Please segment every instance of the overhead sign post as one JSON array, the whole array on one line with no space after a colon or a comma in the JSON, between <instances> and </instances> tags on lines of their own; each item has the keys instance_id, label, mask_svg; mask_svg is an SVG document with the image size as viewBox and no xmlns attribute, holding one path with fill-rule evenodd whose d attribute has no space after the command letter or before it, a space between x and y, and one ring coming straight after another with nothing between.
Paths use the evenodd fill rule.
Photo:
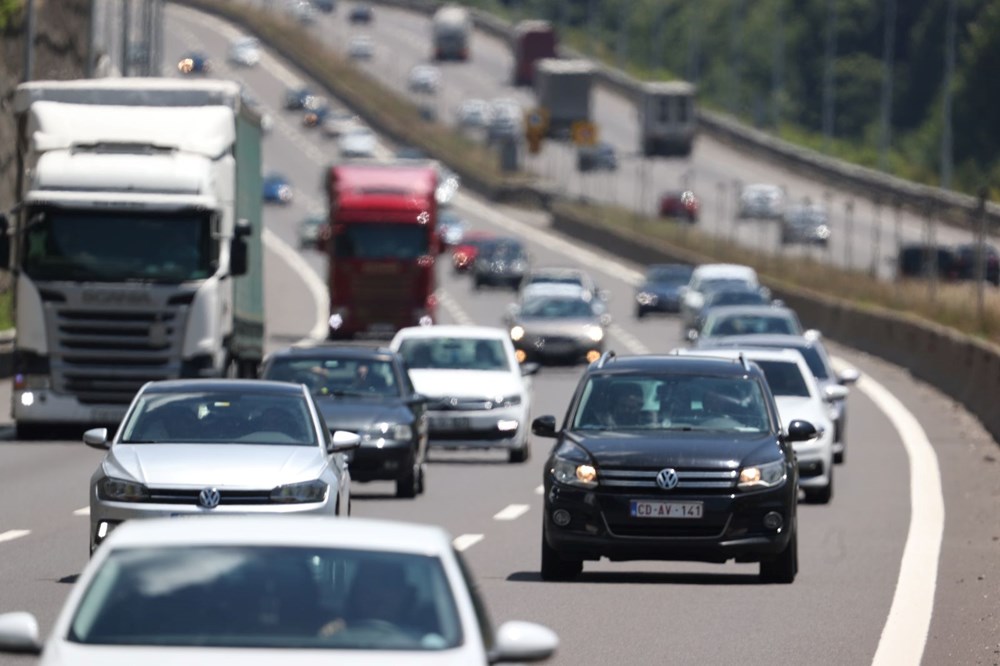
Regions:
<instances>
[{"instance_id":1,"label":"overhead sign post","mask_svg":"<svg viewBox=\"0 0 1000 666\"><path fill-rule=\"evenodd\" d=\"M571 135L573 143L578 147L591 146L597 144L597 127L593 122L587 121L575 121L571 126Z\"/></svg>"}]
</instances>

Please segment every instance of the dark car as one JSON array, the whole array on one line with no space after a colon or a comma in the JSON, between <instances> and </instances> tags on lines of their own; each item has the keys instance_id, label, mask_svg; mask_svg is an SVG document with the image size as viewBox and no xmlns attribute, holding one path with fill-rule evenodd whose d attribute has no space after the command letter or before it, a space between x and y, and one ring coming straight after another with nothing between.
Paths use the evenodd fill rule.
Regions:
<instances>
[{"instance_id":1,"label":"dark car","mask_svg":"<svg viewBox=\"0 0 1000 666\"><path fill-rule=\"evenodd\" d=\"M897 276L901 278L923 278L928 279L935 275L938 280L957 280L959 274L957 258L952 248L944 245L908 244L900 248L897 258Z\"/></svg>"},{"instance_id":2,"label":"dark car","mask_svg":"<svg viewBox=\"0 0 1000 666\"><path fill-rule=\"evenodd\" d=\"M543 291L533 290L510 308L505 321L519 363L532 362L547 363L562 362L576 363L582 361L593 362L599 358L604 348L605 328L610 322L610 317L599 309L590 295L577 285L553 285Z\"/></svg>"},{"instance_id":3,"label":"dark car","mask_svg":"<svg viewBox=\"0 0 1000 666\"><path fill-rule=\"evenodd\" d=\"M496 238L494 234L484 231L471 231L464 234L461 243L453 248L452 257L453 269L455 273L464 273L469 271L473 265L478 255L481 248L493 242Z\"/></svg>"},{"instance_id":4,"label":"dark car","mask_svg":"<svg viewBox=\"0 0 1000 666\"><path fill-rule=\"evenodd\" d=\"M484 244L480 247L472 267L473 286L476 290L484 286L507 286L515 290L519 289L521 283L528 269L528 256L522 244L514 238L501 238Z\"/></svg>"},{"instance_id":5,"label":"dark car","mask_svg":"<svg viewBox=\"0 0 1000 666\"><path fill-rule=\"evenodd\" d=\"M979 273L977 244L971 243L957 246L953 251L956 264L957 278L961 280L976 280ZM982 259L983 263L982 274L985 280L996 286L1000 285L1000 254L994 246L984 243L982 253Z\"/></svg>"},{"instance_id":6,"label":"dark car","mask_svg":"<svg viewBox=\"0 0 1000 666\"><path fill-rule=\"evenodd\" d=\"M827 246L831 233L827 211L824 207L814 204L803 204L788 208L783 216L781 225L780 240L782 244L813 244Z\"/></svg>"},{"instance_id":7,"label":"dark car","mask_svg":"<svg viewBox=\"0 0 1000 666\"><path fill-rule=\"evenodd\" d=\"M310 107L315 99L315 96L308 87L299 87L297 88L290 88L285 91L284 102L283 106L287 110L301 110Z\"/></svg>"},{"instance_id":8,"label":"dark car","mask_svg":"<svg viewBox=\"0 0 1000 666\"><path fill-rule=\"evenodd\" d=\"M686 220L693 224L697 222L699 217L700 203L695 194L690 189L664 192L660 197L659 212L660 217Z\"/></svg>"},{"instance_id":9,"label":"dark car","mask_svg":"<svg viewBox=\"0 0 1000 666\"><path fill-rule=\"evenodd\" d=\"M584 146L578 149L577 156L577 170L583 172L597 170L602 170L615 171L618 167L618 162L616 152L614 146L605 142L600 142L590 146Z\"/></svg>"},{"instance_id":10,"label":"dark car","mask_svg":"<svg viewBox=\"0 0 1000 666\"><path fill-rule=\"evenodd\" d=\"M270 173L263 178L263 201L271 203L287 204L291 203L293 196L293 191L287 178L281 174L275 173Z\"/></svg>"},{"instance_id":11,"label":"dark car","mask_svg":"<svg viewBox=\"0 0 1000 666\"><path fill-rule=\"evenodd\" d=\"M734 336L700 340L696 347L701 348L768 348L797 350L802 355L829 403L831 420L834 425L834 439L833 450L835 463L843 463L846 459L846 432L847 404L846 397L832 399L828 397L827 387L836 385L847 386L855 383L861 375L856 369L850 368L838 371L833 368L826 350L819 337L794 335L766 334L764 335Z\"/></svg>"},{"instance_id":12,"label":"dark car","mask_svg":"<svg viewBox=\"0 0 1000 666\"><path fill-rule=\"evenodd\" d=\"M364 2L355 2L350 11L348 16L350 23L369 23L373 20L374 14L371 4Z\"/></svg>"},{"instance_id":13,"label":"dark car","mask_svg":"<svg viewBox=\"0 0 1000 666\"><path fill-rule=\"evenodd\" d=\"M211 71L211 63L207 55L201 52L189 52L182 56L178 63L177 67L179 72L186 75L195 74L205 74Z\"/></svg>"},{"instance_id":14,"label":"dark car","mask_svg":"<svg viewBox=\"0 0 1000 666\"><path fill-rule=\"evenodd\" d=\"M390 349L358 346L321 346L292 348L275 353L266 362L262 371L262 378L305 384L313 395L317 406L330 429L357 432L361 437L361 443L350 462L351 479L355 481L394 480L398 497L412 497L423 492L428 433L424 399L416 394L399 356Z\"/></svg>"},{"instance_id":15,"label":"dark car","mask_svg":"<svg viewBox=\"0 0 1000 666\"><path fill-rule=\"evenodd\" d=\"M307 107L303 115L302 124L304 127L311 128L319 127L323 125L332 112L332 108L326 103L321 103L311 108Z\"/></svg>"},{"instance_id":16,"label":"dark car","mask_svg":"<svg viewBox=\"0 0 1000 666\"><path fill-rule=\"evenodd\" d=\"M759 562L761 582L791 583L797 574L797 521L798 471L791 443L815 438L817 431L808 421L793 421L784 432L774 399L760 367L747 361L648 355L616 358L610 351L588 367L573 396L562 427L558 430L555 416L542 416L532 421L533 434L557 439L544 468L544 504L540 575L545 580L569 580L581 574L584 560L670 560L716 562Z\"/></svg>"},{"instance_id":17,"label":"dark car","mask_svg":"<svg viewBox=\"0 0 1000 666\"><path fill-rule=\"evenodd\" d=\"M636 318L642 318L647 314L654 312L679 312L680 306L680 290L688 284L693 270L692 266L685 264L655 264L647 268L644 282L636 289Z\"/></svg>"},{"instance_id":18,"label":"dark car","mask_svg":"<svg viewBox=\"0 0 1000 666\"><path fill-rule=\"evenodd\" d=\"M335 11L336 7L336 0L311 0L311 4L317 9L324 13L331 13Z\"/></svg>"}]
</instances>

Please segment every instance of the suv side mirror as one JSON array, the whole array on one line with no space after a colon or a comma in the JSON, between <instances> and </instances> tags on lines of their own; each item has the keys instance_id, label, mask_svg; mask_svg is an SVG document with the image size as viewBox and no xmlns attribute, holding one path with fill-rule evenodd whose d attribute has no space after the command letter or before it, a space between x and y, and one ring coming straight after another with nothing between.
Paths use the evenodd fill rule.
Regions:
<instances>
[{"instance_id":1,"label":"suv side mirror","mask_svg":"<svg viewBox=\"0 0 1000 666\"><path fill-rule=\"evenodd\" d=\"M0 269L10 269L10 248L9 225L8 217L4 214L0 214Z\"/></svg>"},{"instance_id":2,"label":"suv side mirror","mask_svg":"<svg viewBox=\"0 0 1000 666\"><path fill-rule=\"evenodd\" d=\"M823 387L823 399L828 402L833 402L846 399L849 393L849 390L846 386L838 384L833 384Z\"/></svg>"},{"instance_id":3,"label":"suv side mirror","mask_svg":"<svg viewBox=\"0 0 1000 666\"><path fill-rule=\"evenodd\" d=\"M556 420L554 416L550 415L537 417L532 423L531 430L534 435L541 437L556 437Z\"/></svg>"},{"instance_id":4,"label":"suv side mirror","mask_svg":"<svg viewBox=\"0 0 1000 666\"><path fill-rule=\"evenodd\" d=\"M328 448L328 452L333 453L350 451L359 447L361 439L360 435L352 432L338 430L333 432L332 436L332 440Z\"/></svg>"},{"instance_id":5,"label":"suv side mirror","mask_svg":"<svg viewBox=\"0 0 1000 666\"><path fill-rule=\"evenodd\" d=\"M419 393L415 393L405 400L406 403L411 406L424 405L429 402L429 398Z\"/></svg>"},{"instance_id":6,"label":"suv side mirror","mask_svg":"<svg viewBox=\"0 0 1000 666\"><path fill-rule=\"evenodd\" d=\"M841 371L837 376L838 382L843 385L850 385L856 383L860 378L860 372L854 368L849 368Z\"/></svg>"},{"instance_id":7,"label":"suv side mirror","mask_svg":"<svg viewBox=\"0 0 1000 666\"><path fill-rule=\"evenodd\" d=\"M799 420L793 420L789 425L787 431L786 441L791 442L796 442L807 441L816 437L819 434L813 424L807 421Z\"/></svg>"}]
</instances>

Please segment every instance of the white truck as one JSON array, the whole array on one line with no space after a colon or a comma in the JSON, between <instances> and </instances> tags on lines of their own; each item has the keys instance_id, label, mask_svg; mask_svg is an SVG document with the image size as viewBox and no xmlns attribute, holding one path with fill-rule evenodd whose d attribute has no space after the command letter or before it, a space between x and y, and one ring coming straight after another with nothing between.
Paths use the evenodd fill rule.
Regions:
<instances>
[{"instance_id":1,"label":"white truck","mask_svg":"<svg viewBox=\"0 0 1000 666\"><path fill-rule=\"evenodd\" d=\"M559 138L568 137L574 122L591 120L591 92L594 75L594 66L590 61L581 59L572 60L551 58L545 58L538 61L535 66L534 83L537 107L546 111L548 115L548 135Z\"/></svg>"},{"instance_id":2,"label":"white truck","mask_svg":"<svg viewBox=\"0 0 1000 666\"><path fill-rule=\"evenodd\" d=\"M4 220L0 259L15 277L15 340L12 412L19 437L31 437L50 424L118 424L137 389L147 381L187 377L254 376L263 356L262 207L260 119L242 103L239 86L233 82L127 78L20 84L13 98L18 124L18 203L15 216Z\"/></svg>"},{"instance_id":3,"label":"white truck","mask_svg":"<svg viewBox=\"0 0 1000 666\"><path fill-rule=\"evenodd\" d=\"M472 21L469 11L464 7L452 4L446 4L439 8L435 13L432 20L433 56L435 60L451 60L466 61L469 56L469 43L472 30Z\"/></svg>"},{"instance_id":4,"label":"white truck","mask_svg":"<svg viewBox=\"0 0 1000 666\"><path fill-rule=\"evenodd\" d=\"M669 156L689 156L692 150L697 126L697 117L694 84L682 81L643 83L637 106L639 116L638 123L641 132L639 150L646 156L660 155Z\"/></svg>"}]
</instances>

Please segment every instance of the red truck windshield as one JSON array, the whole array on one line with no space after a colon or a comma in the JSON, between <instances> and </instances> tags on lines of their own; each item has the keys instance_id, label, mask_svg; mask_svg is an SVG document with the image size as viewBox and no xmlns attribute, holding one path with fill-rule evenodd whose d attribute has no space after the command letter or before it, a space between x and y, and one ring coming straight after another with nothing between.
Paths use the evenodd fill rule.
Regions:
<instances>
[{"instance_id":1,"label":"red truck windshield","mask_svg":"<svg viewBox=\"0 0 1000 666\"><path fill-rule=\"evenodd\" d=\"M363 259L393 259L414 260L429 254L430 235L426 227L422 225L391 223L348 224L335 236L334 256L338 258Z\"/></svg>"}]
</instances>

